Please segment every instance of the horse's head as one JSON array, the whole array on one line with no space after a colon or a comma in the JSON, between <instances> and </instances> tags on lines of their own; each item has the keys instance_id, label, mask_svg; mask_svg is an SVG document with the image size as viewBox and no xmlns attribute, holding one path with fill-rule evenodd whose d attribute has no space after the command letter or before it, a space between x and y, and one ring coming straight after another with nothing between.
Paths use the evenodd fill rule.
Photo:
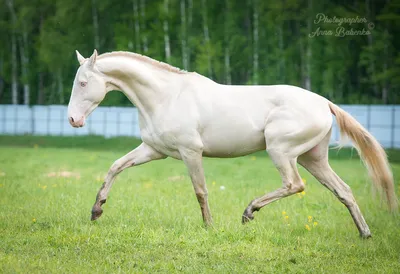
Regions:
<instances>
[{"instance_id":1,"label":"horse's head","mask_svg":"<svg viewBox=\"0 0 400 274\"><path fill-rule=\"evenodd\" d=\"M106 82L99 70L95 66L97 56L97 52L95 49L94 52L90 58L86 59L77 51L76 52L77 58L80 64L79 68L74 79L72 91L68 107L68 117L70 124L74 127L80 127L84 126L86 117L88 117L93 110L97 107L104 98L106 94Z\"/></svg>"}]
</instances>

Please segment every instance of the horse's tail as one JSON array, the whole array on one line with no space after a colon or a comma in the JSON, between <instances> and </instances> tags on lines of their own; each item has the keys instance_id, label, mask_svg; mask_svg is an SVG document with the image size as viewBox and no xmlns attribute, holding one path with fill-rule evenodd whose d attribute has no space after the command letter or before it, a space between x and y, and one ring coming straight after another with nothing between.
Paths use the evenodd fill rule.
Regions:
<instances>
[{"instance_id":1,"label":"horse's tail","mask_svg":"<svg viewBox=\"0 0 400 274\"><path fill-rule=\"evenodd\" d=\"M329 106L332 114L336 116L337 123L340 130L341 136L346 135L352 140L361 157L361 158L366 165L373 182L375 186L384 191L388 205L391 211L395 211L398 207L398 201L395 193L393 177L387 158L385 151L376 139L355 119L348 113L336 105L329 101Z\"/></svg>"}]
</instances>

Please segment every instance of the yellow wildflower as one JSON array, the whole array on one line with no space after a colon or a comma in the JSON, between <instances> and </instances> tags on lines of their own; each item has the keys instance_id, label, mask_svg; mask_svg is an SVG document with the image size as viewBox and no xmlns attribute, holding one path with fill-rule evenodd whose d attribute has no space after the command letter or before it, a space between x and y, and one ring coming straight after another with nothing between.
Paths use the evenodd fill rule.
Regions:
<instances>
[{"instance_id":1,"label":"yellow wildflower","mask_svg":"<svg viewBox=\"0 0 400 274\"><path fill-rule=\"evenodd\" d=\"M304 191L302 191L301 194L303 196L307 193Z\"/></svg>"},{"instance_id":2,"label":"yellow wildflower","mask_svg":"<svg viewBox=\"0 0 400 274\"><path fill-rule=\"evenodd\" d=\"M308 216L308 222L311 223L313 218L311 217L313 216Z\"/></svg>"},{"instance_id":3,"label":"yellow wildflower","mask_svg":"<svg viewBox=\"0 0 400 274\"><path fill-rule=\"evenodd\" d=\"M34 223L36 223L36 218L33 218L32 221Z\"/></svg>"},{"instance_id":4,"label":"yellow wildflower","mask_svg":"<svg viewBox=\"0 0 400 274\"><path fill-rule=\"evenodd\" d=\"M309 225L305 225L305 229L309 231L311 230L310 226Z\"/></svg>"},{"instance_id":5,"label":"yellow wildflower","mask_svg":"<svg viewBox=\"0 0 400 274\"><path fill-rule=\"evenodd\" d=\"M214 181L213 180L212 185L216 185L216 182Z\"/></svg>"},{"instance_id":6,"label":"yellow wildflower","mask_svg":"<svg viewBox=\"0 0 400 274\"><path fill-rule=\"evenodd\" d=\"M302 178L303 183L306 184L307 182L305 178Z\"/></svg>"},{"instance_id":7,"label":"yellow wildflower","mask_svg":"<svg viewBox=\"0 0 400 274\"><path fill-rule=\"evenodd\" d=\"M285 215L283 216L287 215L286 211L282 211L282 215Z\"/></svg>"},{"instance_id":8,"label":"yellow wildflower","mask_svg":"<svg viewBox=\"0 0 400 274\"><path fill-rule=\"evenodd\" d=\"M289 218L290 217L286 215L285 218L285 220L288 220Z\"/></svg>"},{"instance_id":9,"label":"yellow wildflower","mask_svg":"<svg viewBox=\"0 0 400 274\"><path fill-rule=\"evenodd\" d=\"M318 223L314 221L313 225L314 227L318 225Z\"/></svg>"}]
</instances>

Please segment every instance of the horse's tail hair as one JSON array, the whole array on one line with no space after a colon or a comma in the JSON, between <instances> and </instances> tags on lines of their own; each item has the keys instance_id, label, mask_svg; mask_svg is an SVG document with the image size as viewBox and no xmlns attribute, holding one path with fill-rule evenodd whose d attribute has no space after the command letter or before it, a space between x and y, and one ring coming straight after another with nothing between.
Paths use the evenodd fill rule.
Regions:
<instances>
[{"instance_id":1,"label":"horse's tail hair","mask_svg":"<svg viewBox=\"0 0 400 274\"><path fill-rule=\"evenodd\" d=\"M393 211L397 210L398 206L398 201L395 192L392 172L391 171L385 151L376 139L354 118L350 114L331 102L328 103L332 114L336 116L336 120L342 137L345 135L349 137L355 146L361 158L365 164L369 172L369 174L375 186L384 192L390 210Z\"/></svg>"}]
</instances>

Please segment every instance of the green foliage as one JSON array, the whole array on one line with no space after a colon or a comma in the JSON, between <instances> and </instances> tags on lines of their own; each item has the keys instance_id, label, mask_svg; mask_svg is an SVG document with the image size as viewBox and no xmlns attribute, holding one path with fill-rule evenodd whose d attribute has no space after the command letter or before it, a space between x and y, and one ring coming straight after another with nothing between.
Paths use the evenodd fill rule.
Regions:
<instances>
[{"instance_id":1,"label":"green foliage","mask_svg":"<svg viewBox=\"0 0 400 274\"><path fill-rule=\"evenodd\" d=\"M381 103L398 104L400 100L400 39L397 34L400 29L400 1L366 1L357 0L352 2L328 0L250 1L229 0L219 1L206 1L207 5L203 8L202 1L188 0L156 0L152 1L134 0L115 1L107 0L95 1L65 0L0 0L0 7L0 66L0 79L4 87L0 94L0 103L10 103L12 78L11 71L11 36L15 33L18 45L17 50L19 92L22 96L24 82L31 86L31 103L35 104L40 94L45 94L44 104L67 102L72 81L78 65L73 50L78 49L85 57L92 53L95 41L95 10L97 14L100 53L118 50L134 51L166 62L164 25L167 21L171 56L168 61L172 65L183 68L183 44L187 45L188 69L203 74L220 83L226 83L228 77L233 84L253 84L257 78L257 84L289 84L306 87L306 79L310 79L311 90L338 103ZM323 14L331 18L366 18L368 23L342 24L346 29L369 30L371 35L347 35L343 37L336 36L338 23L314 23L318 14ZM21 53L24 34L28 42L26 53L29 58L28 75L22 78L21 65ZM104 104L129 105L128 100L113 96ZM205 41L203 13L207 15L210 42ZM317 31L331 31L332 35L322 35L311 38L308 34ZM12 1L17 20L14 24L8 5ZM258 71L254 71L254 55L258 55ZM255 11L258 15L258 31L255 27ZM226 66L226 53L229 53L229 70ZM186 8L182 19L181 4ZM253 41L258 36L258 47ZM209 76L209 59L212 68Z\"/></svg>"},{"instance_id":2,"label":"green foliage","mask_svg":"<svg viewBox=\"0 0 400 274\"><path fill-rule=\"evenodd\" d=\"M241 214L251 199L281 186L279 174L265 153L232 159L204 159L204 165L208 185L210 206L214 217L214 227L206 230L202 225L200 209L184 165L181 161L170 159L157 161L126 170L119 175L104 206L103 216L95 222L90 222L90 211L107 170L116 159L138 145L138 141L128 138L104 139L100 137L9 137L0 136L0 273L117 273L180 273L397 273L400 266L399 258L400 240L398 236L399 218L386 211L374 197L367 180L365 167L345 149L339 156L333 151L331 165L344 180L349 183L373 235L371 239L361 240L348 211L337 198L301 168L299 173L306 181L306 193L288 197L267 206L255 214L255 220L247 225L241 225ZM400 174L400 163L391 162L396 179ZM399 181L395 188L399 195Z\"/></svg>"}]
</instances>

